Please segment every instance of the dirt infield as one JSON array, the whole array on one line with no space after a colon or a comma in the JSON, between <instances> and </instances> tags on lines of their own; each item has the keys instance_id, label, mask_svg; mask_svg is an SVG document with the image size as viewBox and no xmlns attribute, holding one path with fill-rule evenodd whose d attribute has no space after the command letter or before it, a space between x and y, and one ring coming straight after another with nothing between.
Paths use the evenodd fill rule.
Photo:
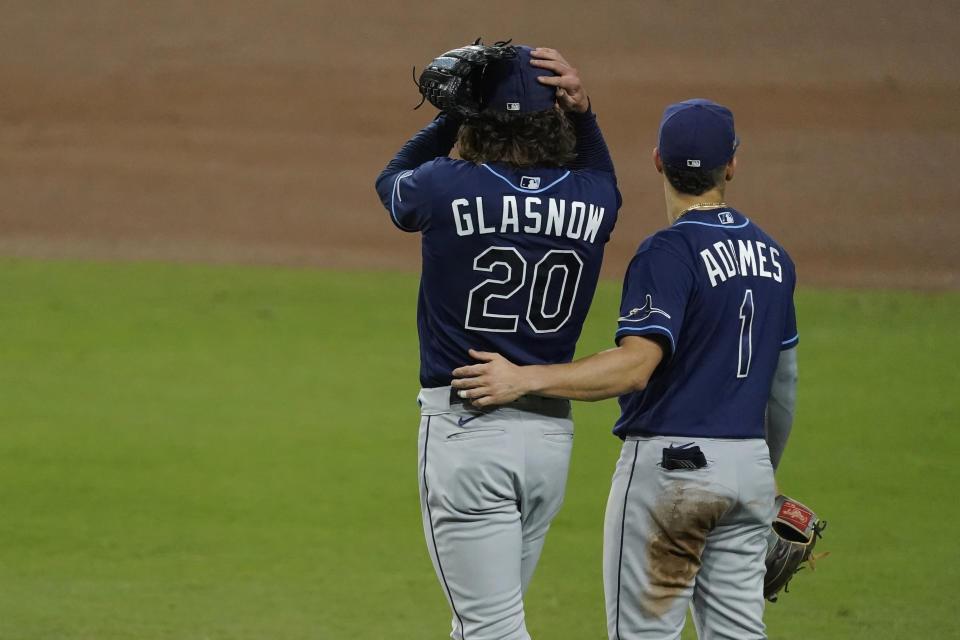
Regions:
<instances>
[{"instance_id":1,"label":"dirt infield","mask_svg":"<svg viewBox=\"0 0 960 640\"><path fill-rule=\"evenodd\" d=\"M580 68L614 156L625 202L604 275L618 278L640 239L664 223L661 186L649 163L660 111L669 101L707 96L733 107L742 141L739 173L727 199L781 240L797 262L801 284L960 290L960 179L960 74L960 28L954 1L924 3L922 10L899 2L720 2L706 18L700 2L615 2L534 4L505 2L401 5L385 2L205 2L135 3L95 0L83 4L43 1L8 6L0 35L0 255L247 262L381 269L417 267L419 240L392 227L372 188L374 178L402 142L432 117L432 109L411 110L418 97L409 73L440 51L481 35L559 48Z\"/></svg>"}]
</instances>

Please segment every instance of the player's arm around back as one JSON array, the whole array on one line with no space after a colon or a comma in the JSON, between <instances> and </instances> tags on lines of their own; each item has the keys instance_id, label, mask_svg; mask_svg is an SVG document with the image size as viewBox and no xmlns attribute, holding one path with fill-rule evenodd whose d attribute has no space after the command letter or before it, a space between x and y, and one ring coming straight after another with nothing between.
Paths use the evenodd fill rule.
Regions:
<instances>
[{"instance_id":1,"label":"player's arm around back","mask_svg":"<svg viewBox=\"0 0 960 640\"><path fill-rule=\"evenodd\" d=\"M653 340L642 336L627 336L621 339L617 347L566 364L517 366L498 354L471 350L470 355L482 363L458 368L454 372L453 387L458 389L461 397L471 399L476 407L508 403L526 394L565 398L573 400L594 401L618 396L644 389L663 356L662 348Z\"/></svg>"}]
</instances>

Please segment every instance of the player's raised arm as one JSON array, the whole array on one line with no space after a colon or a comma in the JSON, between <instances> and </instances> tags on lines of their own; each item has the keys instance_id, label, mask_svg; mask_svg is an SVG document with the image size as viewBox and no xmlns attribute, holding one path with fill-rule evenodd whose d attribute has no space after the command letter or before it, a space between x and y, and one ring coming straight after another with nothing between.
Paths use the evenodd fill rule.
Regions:
<instances>
[{"instance_id":1,"label":"player's raised arm","mask_svg":"<svg viewBox=\"0 0 960 640\"><path fill-rule=\"evenodd\" d=\"M438 157L447 157L456 142L460 124L460 120L446 113L440 113L434 120L415 135L401 148L376 179L375 185L382 202L388 211L395 207L396 185L397 179L403 172L414 170L421 165Z\"/></svg>"},{"instance_id":2,"label":"player's raised arm","mask_svg":"<svg viewBox=\"0 0 960 640\"><path fill-rule=\"evenodd\" d=\"M481 106L480 101L481 78L489 64L516 57L516 49L504 42L483 46L478 38L477 43L448 51L434 59L422 72L416 83L423 98L420 104L427 100L441 111L437 118L405 144L376 180L376 187L382 201L400 228L406 230L416 230L420 225L403 225L396 214L396 205L401 199L398 195L398 181L408 176L411 171L435 158L447 156L456 142L460 125L464 117L478 115Z\"/></svg>"},{"instance_id":3,"label":"player's raised arm","mask_svg":"<svg viewBox=\"0 0 960 640\"><path fill-rule=\"evenodd\" d=\"M447 157L455 144L461 120L447 113L439 113L435 119L410 139L398 152L381 174L389 173L414 168L437 157Z\"/></svg>"},{"instance_id":4,"label":"player's raised arm","mask_svg":"<svg viewBox=\"0 0 960 640\"><path fill-rule=\"evenodd\" d=\"M662 348L653 340L639 336L627 336L620 340L619 346L569 363L549 365L516 366L499 354L471 350L470 355L482 363L456 368L451 386L459 390L460 398L469 399L477 406L505 404L527 394L587 401L594 401L643 390L663 356Z\"/></svg>"},{"instance_id":5,"label":"player's raised arm","mask_svg":"<svg viewBox=\"0 0 960 640\"><path fill-rule=\"evenodd\" d=\"M544 84L556 87L558 105L570 115L575 127L577 139L577 157L569 167L576 169L594 169L614 173L614 165L591 105L591 101L582 83L578 70L570 65L558 51L548 48L536 48L531 53L531 65L557 74L538 77L538 81Z\"/></svg>"}]
</instances>

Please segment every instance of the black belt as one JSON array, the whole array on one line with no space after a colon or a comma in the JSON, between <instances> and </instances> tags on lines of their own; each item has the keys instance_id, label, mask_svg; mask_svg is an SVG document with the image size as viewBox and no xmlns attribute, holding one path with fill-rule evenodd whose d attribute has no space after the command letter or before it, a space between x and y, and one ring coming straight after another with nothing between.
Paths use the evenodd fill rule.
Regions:
<instances>
[{"instance_id":1,"label":"black belt","mask_svg":"<svg viewBox=\"0 0 960 640\"><path fill-rule=\"evenodd\" d=\"M459 389L451 388L449 402L451 406L460 405L467 409L475 411L491 411L502 407L526 411L552 417L566 418L570 413L570 400L532 395L525 395L509 403L487 407L475 407L470 399L460 398L458 394Z\"/></svg>"}]
</instances>

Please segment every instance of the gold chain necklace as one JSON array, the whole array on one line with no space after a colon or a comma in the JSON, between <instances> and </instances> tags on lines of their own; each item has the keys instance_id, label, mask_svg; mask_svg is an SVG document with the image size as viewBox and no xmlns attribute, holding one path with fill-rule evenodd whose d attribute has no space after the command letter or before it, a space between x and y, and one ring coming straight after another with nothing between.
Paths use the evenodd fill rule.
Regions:
<instances>
[{"instance_id":1,"label":"gold chain necklace","mask_svg":"<svg viewBox=\"0 0 960 640\"><path fill-rule=\"evenodd\" d=\"M681 217L687 213L693 210L702 208L709 209L727 208L727 203L723 202L705 202L703 203L698 203L681 211L678 215L677 218Z\"/></svg>"}]
</instances>

